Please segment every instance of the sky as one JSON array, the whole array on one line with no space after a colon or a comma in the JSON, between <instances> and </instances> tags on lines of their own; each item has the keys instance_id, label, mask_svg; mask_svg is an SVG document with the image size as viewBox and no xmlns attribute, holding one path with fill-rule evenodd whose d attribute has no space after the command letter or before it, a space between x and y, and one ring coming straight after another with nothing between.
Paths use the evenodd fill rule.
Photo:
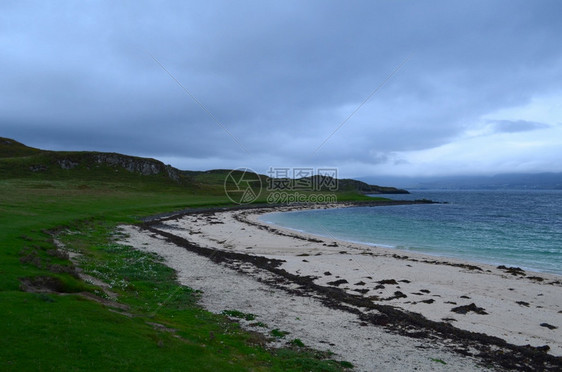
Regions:
<instances>
[{"instance_id":1,"label":"sky","mask_svg":"<svg viewBox=\"0 0 562 372\"><path fill-rule=\"evenodd\" d=\"M181 169L200 170L247 167L264 174L271 169L299 167L338 169L340 177L384 175L395 176L423 176L562 171L562 29L560 1L266 1L106 1L4 1L0 2L0 136L13 138L28 145L51 150L89 150L115 152L155 158Z\"/></svg>"}]
</instances>

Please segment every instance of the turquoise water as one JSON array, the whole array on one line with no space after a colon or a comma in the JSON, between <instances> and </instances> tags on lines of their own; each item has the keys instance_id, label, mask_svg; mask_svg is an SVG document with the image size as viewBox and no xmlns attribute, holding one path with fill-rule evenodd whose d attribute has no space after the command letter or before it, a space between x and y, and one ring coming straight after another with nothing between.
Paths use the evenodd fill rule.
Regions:
<instances>
[{"instance_id":1,"label":"turquoise water","mask_svg":"<svg viewBox=\"0 0 562 372\"><path fill-rule=\"evenodd\" d=\"M472 261L498 265L517 266L525 269L562 275L562 190L547 191L414 191L409 195L394 195L389 197L395 199L409 200L425 198L448 204L409 205L378 207L357 207L336 209L275 213L264 215L261 220L282 226L324 236L434 255L459 258Z\"/></svg>"}]
</instances>

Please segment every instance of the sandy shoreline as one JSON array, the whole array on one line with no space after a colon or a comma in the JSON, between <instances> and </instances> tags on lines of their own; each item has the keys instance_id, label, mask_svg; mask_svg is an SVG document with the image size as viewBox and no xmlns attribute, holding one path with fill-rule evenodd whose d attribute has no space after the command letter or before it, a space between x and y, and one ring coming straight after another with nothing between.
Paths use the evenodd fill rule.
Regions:
<instances>
[{"instance_id":1,"label":"sandy shoreline","mask_svg":"<svg viewBox=\"0 0 562 372\"><path fill-rule=\"evenodd\" d=\"M245 209L232 211L205 212L167 218L146 225L140 229L129 226L123 228L129 235L128 244L160 254L178 273L181 283L205 291L201 304L212 311L219 312L229 308L258 315L258 319L274 328L285 329L308 345L320 349L328 349L357 365L360 370L408 368L429 369L479 370L492 359L504 355L503 367L530 360L531 365L541 363L560 367L560 358L551 357L562 355L562 334L560 329L562 314L562 277L541 273L522 272L485 265L346 242L270 226L259 220L259 215L273 210ZM434 359L447 361L446 367ZM543 347L538 349L513 345Z\"/></svg>"}]
</instances>

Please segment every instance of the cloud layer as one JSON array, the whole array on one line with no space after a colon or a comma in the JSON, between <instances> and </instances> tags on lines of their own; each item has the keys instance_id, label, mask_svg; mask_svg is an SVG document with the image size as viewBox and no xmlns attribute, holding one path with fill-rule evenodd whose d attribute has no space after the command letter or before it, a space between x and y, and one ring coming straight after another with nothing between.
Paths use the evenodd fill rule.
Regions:
<instances>
[{"instance_id":1,"label":"cloud layer","mask_svg":"<svg viewBox=\"0 0 562 372\"><path fill-rule=\"evenodd\" d=\"M339 166L345 175L485 173L520 171L562 171L562 166L555 159L562 158L561 108L562 50L558 47L562 24L557 18L562 6L558 1L487 1L464 3L445 1L408 2L264 1L198 3L172 2L139 2L127 5L108 2L85 3L5 2L0 6L0 36L2 83L0 87L0 134L43 148L112 151L159 158L183 169L231 168L245 166L264 172L269 166ZM380 86L372 98L344 122Z\"/></svg>"}]
</instances>

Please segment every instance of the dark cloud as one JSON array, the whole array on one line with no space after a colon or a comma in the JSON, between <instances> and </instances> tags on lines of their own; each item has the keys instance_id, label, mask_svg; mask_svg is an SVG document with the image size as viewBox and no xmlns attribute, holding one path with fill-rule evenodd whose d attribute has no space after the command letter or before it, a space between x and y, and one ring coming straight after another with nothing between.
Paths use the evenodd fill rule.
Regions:
<instances>
[{"instance_id":1,"label":"dark cloud","mask_svg":"<svg viewBox=\"0 0 562 372\"><path fill-rule=\"evenodd\" d=\"M507 1L458 3L447 1L409 2L264 1L195 3L173 1L126 4L105 2L86 3L4 2L0 7L0 46L4 52L0 61L3 82L0 86L0 133L33 145L58 149L91 149L176 159L178 167L199 168L214 164L224 167L244 166L247 162L265 169L269 162L342 164L396 162L396 152L424 150L447 144L459 136L483 116L501 109L525 105L537 96L554 94L562 78L562 51L557 47L562 25L558 20L562 5L555 1ZM409 56L408 62L350 119L317 151L313 151ZM500 117L493 125L499 131L531 130L533 120L518 119L507 125ZM177 80L213 114L211 118L150 56L156 57Z\"/></svg>"}]
</instances>

